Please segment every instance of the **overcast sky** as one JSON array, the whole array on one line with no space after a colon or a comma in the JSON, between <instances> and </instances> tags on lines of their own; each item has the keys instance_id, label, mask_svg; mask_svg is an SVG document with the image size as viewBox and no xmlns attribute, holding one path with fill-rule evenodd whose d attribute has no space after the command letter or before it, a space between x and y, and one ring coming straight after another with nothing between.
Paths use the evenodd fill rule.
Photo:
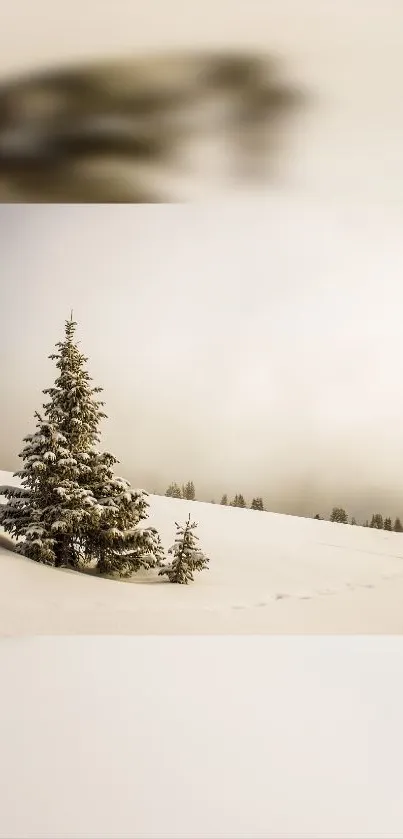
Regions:
<instances>
[{"instance_id":1,"label":"overcast sky","mask_svg":"<svg viewBox=\"0 0 403 839\"><path fill-rule=\"evenodd\" d=\"M171 480L194 479L200 498L219 500L222 493L262 494L271 509L301 513L326 512L329 505L343 503L354 513L369 515L374 504L393 514L403 511L403 364L402 303L403 250L400 212L287 198L282 193L265 202L231 206L4 206L0 208L1 298L1 382L2 428L0 454L1 468L15 469L23 435L32 429L33 411L41 405L41 390L54 380L54 367L47 357L63 332L63 322L73 307L81 341L96 383L104 386L109 420L104 423L104 444L120 458L122 474L150 490L163 491Z\"/></svg>"},{"instance_id":2,"label":"overcast sky","mask_svg":"<svg viewBox=\"0 0 403 839\"><path fill-rule=\"evenodd\" d=\"M63 60L122 53L149 47L233 45L279 51L290 75L313 91L314 103L292 138L293 149L276 189L265 201L227 206L0 207L1 315L1 406L0 467L14 469L24 433L31 429L33 412L41 403L41 389L51 382L55 372L46 357L63 332L63 322L73 307L92 374L104 388L109 418L104 427L104 442L122 460L122 472L135 482L160 491L172 480L194 479L200 497L219 500L222 493L262 494L271 509L302 513L327 512L333 504L344 504L352 514L368 517L374 509L403 516L402 278L403 274L403 99L400 92L403 66L403 6L396 0L244 0L114 0L75 0L56 4L46 0L12 0L2 14L0 68L5 73Z\"/></svg>"}]
</instances>

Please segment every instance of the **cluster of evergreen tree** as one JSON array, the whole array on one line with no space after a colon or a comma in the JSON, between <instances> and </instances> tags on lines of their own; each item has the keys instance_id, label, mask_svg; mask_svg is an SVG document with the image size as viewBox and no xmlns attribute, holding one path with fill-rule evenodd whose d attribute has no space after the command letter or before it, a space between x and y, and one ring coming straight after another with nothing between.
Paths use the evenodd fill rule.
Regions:
<instances>
[{"instance_id":1,"label":"cluster of evergreen tree","mask_svg":"<svg viewBox=\"0 0 403 839\"><path fill-rule=\"evenodd\" d=\"M195 488L193 482L189 482L181 487L176 483L171 483L165 493L166 496L180 499L195 500ZM228 495L224 493L219 504L222 506L230 506L242 508L246 508L246 504L244 496L241 494L236 494L232 501L228 502ZM263 499L261 497L257 497L252 500L251 509L264 511ZM214 499L210 501L211 505L216 503Z\"/></svg>"},{"instance_id":2,"label":"cluster of evergreen tree","mask_svg":"<svg viewBox=\"0 0 403 839\"><path fill-rule=\"evenodd\" d=\"M243 495L238 493L230 503L230 506L242 508L246 508L246 503ZM251 509L257 510L264 511L263 500L261 497L257 497L252 500ZM224 494L221 499L220 504L224 506L228 506L228 495Z\"/></svg>"},{"instance_id":3,"label":"cluster of evergreen tree","mask_svg":"<svg viewBox=\"0 0 403 839\"><path fill-rule=\"evenodd\" d=\"M193 481L190 481L180 487L177 483L171 483L165 493L166 497L190 500L193 501L195 500L195 487Z\"/></svg>"},{"instance_id":4,"label":"cluster of evergreen tree","mask_svg":"<svg viewBox=\"0 0 403 839\"><path fill-rule=\"evenodd\" d=\"M263 500L261 497L257 497L252 500L251 509L260 511L264 511Z\"/></svg>"},{"instance_id":5,"label":"cluster of evergreen tree","mask_svg":"<svg viewBox=\"0 0 403 839\"><path fill-rule=\"evenodd\" d=\"M371 523L366 522L365 526L369 526L370 528L381 529L388 531L403 532L403 527L399 517L397 517L393 524L391 517L387 517L383 518L382 514L378 513L372 515Z\"/></svg>"},{"instance_id":6,"label":"cluster of evergreen tree","mask_svg":"<svg viewBox=\"0 0 403 839\"><path fill-rule=\"evenodd\" d=\"M403 527L400 519L398 516L393 523L391 517L383 518L382 514L378 513L372 515L371 523L367 521L361 526L390 531L399 532L403 532ZM348 516L344 508L338 507L333 507L330 517L330 521L347 524L348 522ZM350 523L356 526L357 524L355 517L352 517ZM321 520L321 516L317 514L313 517L318 520Z\"/></svg>"},{"instance_id":7,"label":"cluster of evergreen tree","mask_svg":"<svg viewBox=\"0 0 403 839\"><path fill-rule=\"evenodd\" d=\"M165 496L180 499L195 500L195 490L194 483L190 481L186 484L181 486L175 482L171 483L165 493ZM221 498L220 505L224 506L228 506L243 508L247 507L244 496L241 494L236 494L232 501L228 502L228 496L225 492ZM251 509L255 510L264 511L263 501L262 497L257 497L252 499ZM213 498L210 503L215 505L215 501Z\"/></svg>"},{"instance_id":8,"label":"cluster of evergreen tree","mask_svg":"<svg viewBox=\"0 0 403 839\"><path fill-rule=\"evenodd\" d=\"M384 530L384 523L382 514L378 513L375 514L373 514L370 525L369 524L370 528L380 529Z\"/></svg>"},{"instance_id":9,"label":"cluster of evergreen tree","mask_svg":"<svg viewBox=\"0 0 403 839\"><path fill-rule=\"evenodd\" d=\"M242 494L236 494L233 500L233 501L230 502L230 506L235 507L241 508L245 508L246 506L245 500Z\"/></svg>"},{"instance_id":10,"label":"cluster of evergreen tree","mask_svg":"<svg viewBox=\"0 0 403 839\"><path fill-rule=\"evenodd\" d=\"M91 562L101 574L116 573L124 577L140 569L163 567L164 553L157 529L143 525L148 515L148 494L143 490L134 490L125 479L115 476L113 468L118 462L112 454L100 450L99 423L106 416L102 409L104 403L97 398L102 388L92 386L92 381L86 369L87 358L82 354L74 340L76 325L71 316L65 327L65 338L55 346L57 351L50 356L59 372L54 385L43 392L48 398L40 413L36 412L36 431L24 439L25 445L20 455L24 467L16 474L22 485L1 487L0 491L6 498L6 503L0 507L0 524L17 542L16 551L35 561L57 567L68 566L76 569ZM199 571L203 566L198 562L192 568Z\"/></svg>"}]
</instances>

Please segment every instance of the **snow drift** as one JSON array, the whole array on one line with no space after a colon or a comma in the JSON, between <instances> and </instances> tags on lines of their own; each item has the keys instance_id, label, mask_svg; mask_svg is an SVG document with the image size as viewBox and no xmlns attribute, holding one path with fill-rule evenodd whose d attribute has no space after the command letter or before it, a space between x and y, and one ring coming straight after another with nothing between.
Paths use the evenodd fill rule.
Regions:
<instances>
[{"instance_id":1,"label":"snow drift","mask_svg":"<svg viewBox=\"0 0 403 839\"><path fill-rule=\"evenodd\" d=\"M403 534L197 502L192 502L150 495L150 523L158 527L165 550L174 542L175 521L184 522L189 512L199 524L200 547L210 558L210 568L198 575L190 586L177 586L166 582L154 571L136 574L127 583L44 566L13 553L11 541L4 535L0 544L0 635L43 634L180 634L351 633L403 633ZM9 473L0 472L0 485L16 482Z\"/></svg>"}]
</instances>

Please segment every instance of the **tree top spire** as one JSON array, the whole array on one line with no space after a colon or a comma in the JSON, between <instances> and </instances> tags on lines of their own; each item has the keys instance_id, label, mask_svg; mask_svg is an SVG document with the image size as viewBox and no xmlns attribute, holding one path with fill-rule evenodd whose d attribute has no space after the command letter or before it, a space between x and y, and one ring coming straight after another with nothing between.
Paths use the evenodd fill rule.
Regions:
<instances>
[{"instance_id":1,"label":"tree top spire","mask_svg":"<svg viewBox=\"0 0 403 839\"><path fill-rule=\"evenodd\" d=\"M70 315L70 319L66 320L65 324L65 328L66 338L71 341L75 332L75 331L77 324L73 319L73 310L71 309Z\"/></svg>"}]
</instances>

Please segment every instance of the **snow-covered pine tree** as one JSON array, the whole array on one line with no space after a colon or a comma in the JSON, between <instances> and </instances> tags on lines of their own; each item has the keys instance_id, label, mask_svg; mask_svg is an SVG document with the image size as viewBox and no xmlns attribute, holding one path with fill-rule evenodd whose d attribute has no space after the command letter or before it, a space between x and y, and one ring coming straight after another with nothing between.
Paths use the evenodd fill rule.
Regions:
<instances>
[{"instance_id":1,"label":"snow-covered pine tree","mask_svg":"<svg viewBox=\"0 0 403 839\"><path fill-rule=\"evenodd\" d=\"M135 529L147 516L148 503L142 490L132 490L128 482L115 476L112 468L118 461L112 454L98 452L100 420L106 416L102 410L103 403L96 398L102 389L92 387L92 381L85 367L87 360L80 352L74 340L76 325L71 316L65 327L65 340L57 344L58 351L51 356L60 372L54 386L43 391L51 398L44 407L45 419L37 415L38 433L27 438L27 446L21 456L27 464L19 475L23 480L23 488L6 487L7 503L1 511L1 518L10 533L26 539L20 548L21 552L31 551L29 543L34 542L33 558L59 565L96 559L100 571L126 574L141 567L151 567L162 562L162 547L155 528Z\"/></svg>"},{"instance_id":2,"label":"snow-covered pine tree","mask_svg":"<svg viewBox=\"0 0 403 839\"><path fill-rule=\"evenodd\" d=\"M261 511L263 511L264 507L263 506L263 500L261 497L258 497L254 498L251 505L251 509Z\"/></svg>"},{"instance_id":3,"label":"snow-covered pine tree","mask_svg":"<svg viewBox=\"0 0 403 839\"><path fill-rule=\"evenodd\" d=\"M142 567L149 568L161 564L163 552L157 531L153 528L139 528L139 524L147 518L148 512L147 494L142 490L132 490L128 481L115 475L112 468L119 462L111 453L98 451L100 422L107 416L102 410L104 403L97 398L102 388L92 386L92 380L85 367L88 360L79 350L74 340L76 324L72 317L66 323L65 340L57 344L58 351L51 356L60 372L54 386L45 391L51 398L45 409L48 416L54 420L67 439L71 451L80 466L79 483L91 492L97 503L98 519L88 526L84 539L84 550L86 561L96 560L99 573L117 573L124 577Z\"/></svg>"},{"instance_id":4,"label":"snow-covered pine tree","mask_svg":"<svg viewBox=\"0 0 403 839\"><path fill-rule=\"evenodd\" d=\"M0 521L6 531L20 541L15 550L36 561L57 566L78 564L83 548L83 541L88 528L94 528L99 518L99 509L93 494L78 482L78 466L67 445L66 439L51 422L36 413L37 431L24 439L26 445L20 455L23 461L23 469L15 474L21 479L21 487L7 487L0 490L6 496L7 502L0 510Z\"/></svg>"},{"instance_id":5,"label":"snow-covered pine tree","mask_svg":"<svg viewBox=\"0 0 403 839\"><path fill-rule=\"evenodd\" d=\"M193 481L189 481L186 483L187 484L182 486L182 498L186 499L187 500L195 500L195 487Z\"/></svg>"},{"instance_id":6,"label":"snow-covered pine tree","mask_svg":"<svg viewBox=\"0 0 403 839\"><path fill-rule=\"evenodd\" d=\"M191 523L190 514L184 527L176 523L177 532L174 545L167 552L173 556L172 562L161 568L158 575L166 575L171 583L186 584L194 580L193 571L200 571L208 568L209 559L201 552L197 545L198 539L194 532L197 526L196 522Z\"/></svg>"},{"instance_id":7,"label":"snow-covered pine tree","mask_svg":"<svg viewBox=\"0 0 403 839\"><path fill-rule=\"evenodd\" d=\"M241 508L245 508L246 504L245 505L245 500L242 494L236 494L233 501L231 502L231 506Z\"/></svg>"},{"instance_id":8,"label":"snow-covered pine tree","mask_svg":"<svg viewBox=\"0 0 403 839\"><path fill-rule=\"evenodd\" d=\"M341 523L348 523L348 517L346 511L342 508L333 507L330 517L330 522Z\"/></svg>"},{"instance_id":9,"label":"snow-covered pine tree","mask_svg":"<svg viewBox=\"0 0 403 839\"><path fill-rule=\"evenodd\" d=\"M228 505L228 497L226 493L222 496L220 503L221 505L226 506Z\"/></svg>"},{"instance_id":10,"label":"snow-covered pine tree","mask_svg":"<svg viewBox=\"0 0 403 839\"><path fill-rule=\"evenodd\" d=\"M166 497L170 497L180 499L183 497L182 491L178 484L176 483L171 483L165 493Z\"/></svg>"}]
</instances>

